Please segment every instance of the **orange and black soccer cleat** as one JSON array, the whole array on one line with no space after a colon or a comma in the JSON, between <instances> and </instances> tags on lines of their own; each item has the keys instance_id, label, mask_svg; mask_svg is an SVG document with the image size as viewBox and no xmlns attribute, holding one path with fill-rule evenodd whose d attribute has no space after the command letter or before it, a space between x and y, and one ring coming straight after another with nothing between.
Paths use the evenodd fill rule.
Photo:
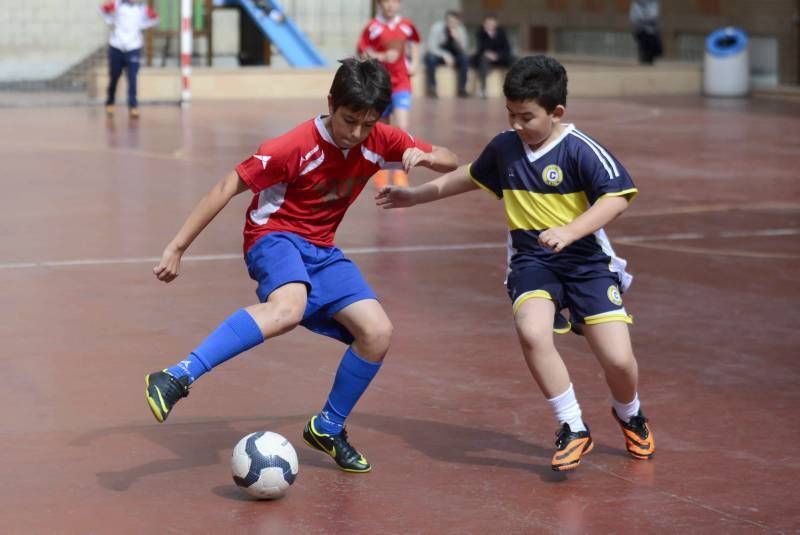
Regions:
<instances>
[{"instance_id":1,"label":"orange and black soccer cleat","mask_svg":"<svg viewBox=\"0 0 800 535\"><path fill-rule=\"evenodd\" d=\"M389 171L383 169L376 172L372 177L374 181L375 188L379 190L385 186L389 185Z\"/></svg>"},{"instance_id":2,"label":"orange and black soccer cleat","mask_svg":"<svg viewBox=\"0 0 800 535\"><path fill-rule=\"evenodd\" d=\"M647 460L651 458L655 452L655 444L653 435L647 424L648 421L643 414L641 410L626 423L620 419L612 407L612 414L620 426L625 437L626 443L626 448L629 454L636 459Z\"/></svg>"},{"instance_id":3,"label":"orange and black soccer cleat","mask_svg":"<svg viewBox=\"0 0 800 535\"><path fill-rule=\"evenodd\" d=\"M556 432L556 439L555 444L557 449L552 459L551 467L555 471L565 471L574 469L580 464L582 457L590 452L593 448L593 442L588 427L585 431L573 432L568 424L564 423L560 429Z\"/></svg>"},{"instance_id":4,"label":"orange and black soccer cleat","mask_svg":"<svg viewBox=\"0 0 800 535\"><path fill-rule=\"evenodd\" d=\"M394 185L402 187L406 187L409 185L408 176L403 170L392 170L389 175L390 179L389 181Z\"/></svg>"}]
</instances>

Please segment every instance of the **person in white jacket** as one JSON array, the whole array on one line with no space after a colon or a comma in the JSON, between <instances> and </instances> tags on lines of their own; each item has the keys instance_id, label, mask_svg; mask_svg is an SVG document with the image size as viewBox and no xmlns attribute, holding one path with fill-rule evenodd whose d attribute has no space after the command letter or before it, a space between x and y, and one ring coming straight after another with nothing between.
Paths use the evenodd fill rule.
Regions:
<instances>
[{"instance_id":1,"label":"person in white jacket","mask_svg":"<svg viewBox=\"0 0 800 535\"><path fill-rule=\"evenodd\" d=\"M139 69L143 42L143 31L157 24L159 19L155 10L138 0L116 0L106 2L100 7L100 11L105 21L111 28L108 53L109 61L109 84L107 89L106 108L106 113L110 115L114 113L115 96L118 81L124 69L127 75L129 115L134 118L139 116L137 96L137 77Z\"/></svg>"}]
</instances>

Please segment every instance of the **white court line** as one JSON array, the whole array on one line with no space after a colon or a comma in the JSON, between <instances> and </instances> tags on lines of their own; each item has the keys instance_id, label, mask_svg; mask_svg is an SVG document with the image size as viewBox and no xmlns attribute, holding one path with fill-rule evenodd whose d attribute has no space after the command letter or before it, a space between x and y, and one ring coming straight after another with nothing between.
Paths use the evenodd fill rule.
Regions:
<instances>
[{"instance_id":1,"label":"white court line","mask_svg":"<svg viewBox=\"0 0 800 535\"><path fill-rule=\"evenodd\" d=\"M699 240L715 238L731 239L736 238L786 236L800 235L800 228L784 228L750 231L729 231L716 234L688 233L674 233L655 235L615 236L612 241L620 244L656 241L670 241ZM508 245L504 242L493 242L491 243L478 243L374 247L355 247L342 249L347 255L390 253L425 252L458 251L504 248ZM4 263L0 263L0 270L36 268L133 264L150 263L154 264L160 262L160 257L127 257L129 258L85 259ZM242 254L230 253L228 254L193 255L182 258L187 262L204 262L242 259Z\"/></svg>"}]
</instances>

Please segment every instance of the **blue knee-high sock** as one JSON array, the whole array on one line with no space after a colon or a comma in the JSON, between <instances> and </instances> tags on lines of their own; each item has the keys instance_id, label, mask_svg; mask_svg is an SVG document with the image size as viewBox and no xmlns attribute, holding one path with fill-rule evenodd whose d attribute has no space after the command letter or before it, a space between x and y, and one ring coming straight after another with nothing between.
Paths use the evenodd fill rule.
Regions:
<instances>
[{"instance_id":1,"label":"blue knee-high sock","mask_svg":"<svg viewBox=\"0 0 800 535\"><path fill-rule=\"evenodd\" d=\"M340 433L349 414L380 368L382 364L364 360L355 353L349 346L344 354L337 371L332 389L324 407L319 414L315 427L323 433L335 435Z\"/></svg>"},{"instance_id":2,"label":"blue knee-high sock","mask_svg":"<svg viewBox=\"0 0 800 535\"><path fill-rule=\"evenodd\" d=\"M208 371L231 358L263 342L264 338L260 329L248 312L241 308L229 317L183 360L174 366L168 368L167 372L176 377L188 376L190 381L193 382Z\"/></svg>"}]
</instances>

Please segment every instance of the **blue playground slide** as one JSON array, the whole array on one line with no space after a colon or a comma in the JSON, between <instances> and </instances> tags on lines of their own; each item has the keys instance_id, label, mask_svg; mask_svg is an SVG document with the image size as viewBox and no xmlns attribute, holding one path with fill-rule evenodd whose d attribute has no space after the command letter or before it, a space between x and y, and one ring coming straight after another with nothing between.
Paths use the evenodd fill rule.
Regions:
<instances>
[{"instance_id":1,"label":"blue playground slide","mask_svg":"<svg viewBox=\"0 0 800 535\"><path fill-rule=\"evenodd\" d=\"M259 1L249 0L226 0L224 4L232 6L241 6L243 12L250 16L264 34L277 48L291 66L303 68L327 67L327 62L319 53L303 33L289 17L285 15L283 9L276 0ZM282 20L276 21L262 6L270 5L275 12L281 14Z\"/></svg>"}]
</instances>

